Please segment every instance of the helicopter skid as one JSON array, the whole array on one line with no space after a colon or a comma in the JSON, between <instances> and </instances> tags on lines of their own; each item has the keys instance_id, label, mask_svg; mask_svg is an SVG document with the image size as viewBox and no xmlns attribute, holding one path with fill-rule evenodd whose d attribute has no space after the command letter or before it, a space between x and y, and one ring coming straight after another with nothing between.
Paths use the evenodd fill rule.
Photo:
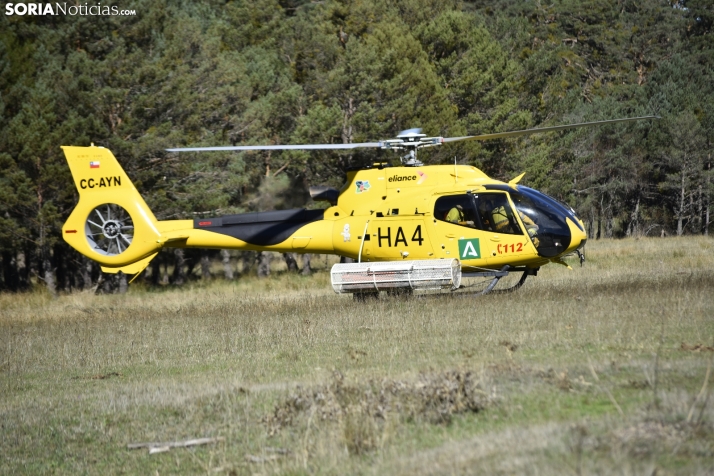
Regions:
<instances>
[{"instance_id":1,"label":"helicopter skid","mask_svg":"<svg viewBox=\"0 0 714 476\"><path fill-rule=\"evenodd\" d=\"M334 265L331 272L332 285L336 293L351 293L357 302L377 298L382 290L391 296L411 296L416 291L450 290L452 293L468 287L461 284L462 278L492 278L489 284L479 293L460 292L456 294L469 296L513 292L522 286L529 275L537 275L538 268L534 268L505 266L499 270L486 270L475 272L462 272L458 260L421 260L409 262L387 262L342 264ZM502 278L507 276L512 272L522 272L521 277L516 284L506 289L493 290Z\"/></svg>"},{"instance_id":2,"label":"helicopter skid","mask_svg":"<svg viewBox=\"0 0 714 476\"><path fill-rule=\"evenodd\" d=\"M468 272L462 274L462 278L493 278L486 288L482 291L477 293L462 293L470 296L477 295L485 295L491 293L500 294L513 292L520 288L525 282L528 276L531 275L536 276L539 268L513 267L507 265L498 271ZM493 290L502 277L508 276L512 272L522 272L521 278L519 280L515 285L505 289Z\"/></svg>"}]
</instances>

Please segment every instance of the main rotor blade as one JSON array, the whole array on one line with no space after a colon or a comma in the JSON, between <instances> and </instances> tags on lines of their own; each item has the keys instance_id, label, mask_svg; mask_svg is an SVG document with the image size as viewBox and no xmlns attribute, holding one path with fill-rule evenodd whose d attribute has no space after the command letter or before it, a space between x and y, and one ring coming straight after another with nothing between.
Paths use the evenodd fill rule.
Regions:
<instances>
[{"instance_id":1,"label":"main rotor blade","mask_svg":"<svg viewBox=\"0 0 714 476\"><path fill-rule=\"evenodd\" d=\"M328 150L341 149L370 148L380 148L383 144L380 142L372 142L368 143L332 144L314 144L292 145L260 145L238 146L199 147L177 148L165 149L170 152L191 152L214 151L240 151L263 150L307 150L324 149Z\"/></svg>"},{"instance_id":2,"label":"main rotor blade","mask_svg":"<svg viewBox=\"0 0 714 476\"><path fill-rule=\"evenodd\" d=\"M444 138L442 142L451 142L476 140L481 141L501 138L512 137L537 133L561 130L599 125L622 122L627 122L648 119L660 119L660 116L643 116L645 117L627 118L592 122L564 125L515 131L486 134L471 136Z\"/></svg>"}]
</instances>

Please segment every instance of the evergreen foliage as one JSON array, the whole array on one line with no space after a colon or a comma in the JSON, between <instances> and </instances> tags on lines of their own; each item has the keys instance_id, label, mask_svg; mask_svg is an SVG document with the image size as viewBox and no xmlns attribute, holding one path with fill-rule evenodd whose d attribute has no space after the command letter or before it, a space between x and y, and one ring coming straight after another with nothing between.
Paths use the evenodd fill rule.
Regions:
<instances>
[{"instance_id":1,"label":"evergreen foliage","mask_svg":"<svg viewBox=\"0 0 714 476\"><path fill-rule=\"evenodd\" d=\"M329 0L325 2L282 0L180 2L137 0L120 5L136 11L136 16L0 16L0 290L23 290L36 278L65 290L86 287L99 273L61 241L61 226L77 200L60 145L103 145L114 152L160 220L262 209L270 201L277 207L305 206L309 184L341 185L344 169L380 157L380 151L168 154L164 149L170 146L372 141L392 137L401 130L421 126L427 134L453 136L648 114L662 115L662 121L624 124L438 148L421 154L426 163L461 162L478 166L494 177L507 180L526 170L524 182L573 205L586 222L590 238L631 235L709 233L714 132L714 9L709 1L557 0L553 2L396 0ZM184 259L199 261L188 250Z\"/></svg>"}]
</instances>

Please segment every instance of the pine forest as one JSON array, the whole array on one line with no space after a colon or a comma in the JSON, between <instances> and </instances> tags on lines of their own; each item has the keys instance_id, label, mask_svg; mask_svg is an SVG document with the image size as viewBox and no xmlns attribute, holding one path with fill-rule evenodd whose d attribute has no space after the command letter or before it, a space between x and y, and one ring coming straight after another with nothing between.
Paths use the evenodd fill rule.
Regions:
<instances>
[{"instance_id":1,"label":"pine forest","mask_svg":"<svg viewBox=\"0 0 714 476\"><path fill-rule=\"evenodd\" d=\"M308 196L309 185L342 186L347 169L383 157L379 151L168 153L169 147L266 144L367 142L391 138L403 130L418 127L431 136L459 136L655 114L659 119L433 148L419 155L426 164L470 164L505 182L525 171L523 182L573 206L585 223L590 240L644 236L707 235L712 229L714 126L714 5L710 0L488 0L461 1L447 0L253 0L217 1L124 0L100 2L135 11L135 15L0 15L0 291L20 291L46 285L53 293L92 288L102 279L100 268L70 248L62 239L61 228L79 197L60 146L96 144L112 150L159 220L300 207L321 207ZM146 284L161 284L160 267L171 267L170 284L211 277L212 263L244 261L246 271L262 260L258 253L190 250L163 251L144 276ZM276 257L295 267L295 256Z\"/></svg>"}]
</instances>

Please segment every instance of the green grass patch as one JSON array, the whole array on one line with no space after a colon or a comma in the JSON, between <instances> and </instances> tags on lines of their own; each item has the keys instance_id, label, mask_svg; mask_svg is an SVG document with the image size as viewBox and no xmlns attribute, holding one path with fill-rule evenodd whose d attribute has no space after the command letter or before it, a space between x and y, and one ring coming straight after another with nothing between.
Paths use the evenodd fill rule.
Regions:
<instances>
[{"instance_id":1,"label":"green grass patch","mask_svg":"<svg viewBox=\"0 0 714 476\"><path fill-rule=\"evenodd\" d=\"M586 267L547 266L516 293L481 297L419 296L359 303L331 291L326 269L308 278L284 273L267 280L244 278L232 283L193 284L181 289L132 287L127 295L71 294L53 300L47 294L0 295L0 446L3 451L0 473L256 474L564 473L651 472L674 474L712 473L714 454L710 389L714 339L714 257L712 240L703 238L601 241L588 244ZM127 443L180 441L200 437L221 437L217 443L151 455L145 450L127 450Z\"/></svg>"}]
</instances>

